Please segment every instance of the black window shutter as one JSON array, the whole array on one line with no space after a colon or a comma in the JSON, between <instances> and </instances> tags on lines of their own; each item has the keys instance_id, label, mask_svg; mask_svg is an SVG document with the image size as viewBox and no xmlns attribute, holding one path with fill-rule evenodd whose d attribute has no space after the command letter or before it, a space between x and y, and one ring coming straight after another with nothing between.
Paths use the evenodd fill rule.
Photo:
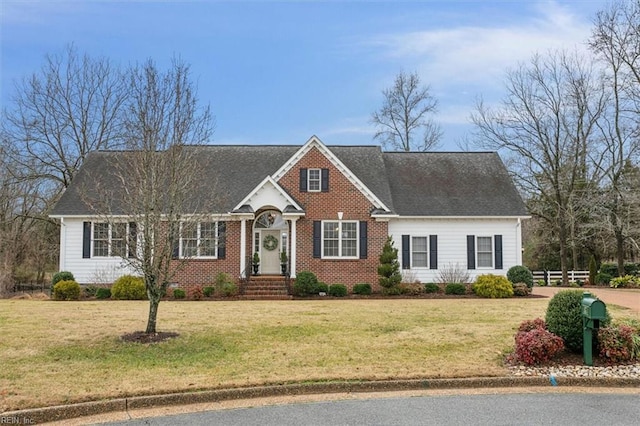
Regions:
<instances>
[{"instance_id":1,"label":"black window shutter","mask_svg":"<svg viewBox=\"0 0 640 426\"><path fill-rule=\"evenodd\" d=\"M410 236L408 235L402 235L402 245L401 249L402 255L402 269L410 269Z\"/></svg>"},{"instance_id":2,"label":"black window shutter","mask_svg":"<svg viewBox=\"0 0 640 426\"><path fill-rule=\"evenodd\" d=\"M368 238L367 234L368 228L368 223L365 221L359 221L359 228L360 233L359 240L360 240L359 255L360 259L366 259L368 254L367 246L368 242Z\"/></svg>"},{"instance_id":3,"label":"black window shutter","mask_svg":"<svg viewBox=\"0 0 640 426\"><path fill-rule=\"evenodd\" d=\"M321 169L321 192L328 192L329 190L329 169L325 168Z\"/></svg>"},{"instance_id":4,"label":"black window shutter","mask_svg":"<svg viewBox=\"0 0 640 426\"><path fill-rule=\"evenodd\" d=\"M502 269L503 267L502 241L502 235L495 235L494 238L494 245L495 251L494 249L495 263L495 269Z\"/></svg>"},{"instance_id":5,"label":"black window shutter","mask_svg":"<svg viewBox=\"0 0 640 426\"><path fill-rule=\"evenodd\" d=\"M313 258L321 258L321 240L322 236L321 227L321 221L313 221Z\"/></svg>"},{"instance_id":6,"label":"black window shutter","mask_svg":"<svg viewBox=\"0 0 640 426\"><path fill-rule=\"evenodd\" d=\"M300 192L307 192L307 169L305 168L301 168L300 171L300 177L299 188Z\"/></svg>"},{"instance_id":7,"label":"black window shutter","mask_svg":"<svg viewBox=\"0 0 640 426\"><path fill-rule=\"evenodd\" d=\"M217 226L218 226L217 255L217 259L226 259L226 222L220 221Z\"/></svg>"},{"instance_id":8,"label":"black window shutter","mask_svg":"<svg viewBox=\"0 0 640 426\"><path fill-rule=\"evenodd\" d=\"M128 258L132 258L136 257L137 247L137 226L136 222L130 222L129 225L128 251Z\"/></svg>"},{"instance_id":9,"label":"black window shutter","mask_svg":"<svg viewBox=\"0 0 640 426\"><path fill-rule=\"evenodd\" d=\"M475 236L473 235L467 235L467 269L475 269Z\"/></svg>"},{"instance_id":10,"label":"black window shutter","mask_svg":"<svg viewBox=\"0 0 640 426\"><path fill-rule=\"evenodd\" d=\"M82 258L91 258L91 240L92 222L83 222L83 245Z\"/></svg>"},{"instance_id":11,"label":"black window shutter","mask_svg":"<svg viewBox=\"0 0 640 426\"><path fill-rule=\"evenodd\" d=\"M437 252L437 235L430 235L429 238L429 265L430 269L438 269L438 265L437 260L438 259Z\"/></svg>"}]
</instances>

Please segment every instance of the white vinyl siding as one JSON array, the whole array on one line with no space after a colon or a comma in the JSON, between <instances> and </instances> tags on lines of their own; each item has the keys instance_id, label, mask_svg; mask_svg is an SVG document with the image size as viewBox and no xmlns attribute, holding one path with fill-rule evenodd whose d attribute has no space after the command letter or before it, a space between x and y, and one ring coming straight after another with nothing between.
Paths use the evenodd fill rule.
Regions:
<instances>
[{"instance_id":1,"label":"white vinyl siding","mask_svg":"<svg viewBox=\"0 0 640 426\"><path fill-rule=\"evenodd\" d=\"M521 229L517 219L483 218L476 219L472 218L450 219L443 218L407 219L399 218L389 220L388 234L392 236L395 247L399 249L399 260L401 260L402 235L419 236L437 235L438 241L438 269L420 268L411 269L414 278L424 283L433 282L439 282L439 271L451 267L457 267L469 273L472 282L479 274L492 273L504 276L511 266L522 264ZM484 236L502 235L502 251L503 265L501 269L495 269L494 259L490 268L476 266L476 269L467 269L467 235ZM492 254L495 249L492 244Z\"/></svg>"},{"instance_id":2,"label":"white vinyl siding","mask_svg":"<svg viewBox=\"0 0 640 426\"><path fill-rule=\"evenodd\" d=\"M59 269L72 272L76 280L82 284L111 284L119 277L123 275L130 274L136 275L138 273L134 269L130 267L126 261L120 257L112 256L93 256L95 248L92 240L91 258L83 258L83 222L92 222L92 233L91 238L93 239L93 229L95 224L101 222L96 222L89 218L65 218L61 224L60 236L61 240L61 253Z\"/></svg>"}]
</instances>

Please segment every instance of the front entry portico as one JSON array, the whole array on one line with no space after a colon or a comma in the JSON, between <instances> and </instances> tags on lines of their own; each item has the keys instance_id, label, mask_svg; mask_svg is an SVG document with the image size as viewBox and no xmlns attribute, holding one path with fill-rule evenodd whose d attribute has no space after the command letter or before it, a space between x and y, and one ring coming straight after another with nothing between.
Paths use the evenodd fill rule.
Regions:
<instances>
[{"instance_id":1,"label":"front entry portico","mask_svg":"<svg viewBox=\"0 0 640 426\"><path fill-rule=\"evenodd\" d=\"M288 239L288 224L283 218L280 212L273 210L267 210L258 215L254 222L253 233L254 237L253 248L253 253L258 253L260 257L260 263L259 272L262 274L278 274L281 272L280 261L280 253L283 251L289 255Z\"/></svg>"}]
</instances>

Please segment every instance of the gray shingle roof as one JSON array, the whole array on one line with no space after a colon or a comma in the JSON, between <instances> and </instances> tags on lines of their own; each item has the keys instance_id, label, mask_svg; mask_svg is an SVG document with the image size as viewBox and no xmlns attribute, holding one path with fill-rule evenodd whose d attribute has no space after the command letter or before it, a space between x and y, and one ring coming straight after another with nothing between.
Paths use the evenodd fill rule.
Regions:
<instances>
[{"instance_id":1,"label":"gray shingle roof","mask_svg":"<svg viewBox=\"0 0 640 426\"><path fill-rule=\"evenodd\" d=\"M497 153L443 152L430 152L426 153L384 153L385 165L396 213L406 216L528 216L525 206L508 173Z\"/></svg>"},{"instance_id":2,"label":"gray shingle roof","mask_svg":"<svg viewBox=\"0 0 640 426\"><path fill-rule=\"evenodd\" d=\"M383 153L378 146L327 146L329 150L392 211L401 215L419 216L527 216L524 205L498 155L494 153ZM196 205L206 206L206 212L226 213L231 211L266 177L273 174L299 150L300 146L212 145L188 148L196 151L202 186L194 190L188 204L197 210ZM104 191L98 188L111 188L109 197L112 214L122 213L117 197L122 185L113 172L112 162L123 158L129 153L103 151L90 154L73 182L52 210L51 215L94 215L95 207L88 206L85 200L90 197L105 198Z\"/></svg>"}]
</instances>

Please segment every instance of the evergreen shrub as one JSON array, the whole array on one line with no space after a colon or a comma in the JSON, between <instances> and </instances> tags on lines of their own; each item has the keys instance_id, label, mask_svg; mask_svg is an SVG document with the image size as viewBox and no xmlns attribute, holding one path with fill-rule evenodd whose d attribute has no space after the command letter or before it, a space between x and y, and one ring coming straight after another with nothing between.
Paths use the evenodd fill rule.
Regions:
<instances>
[{"instance_id":1,"label":"evergreen shrub","mask_svg":"<svg viewBox=\"0 0 640 426\"><path fill-rule=\"evenodd\" d=\"M481 297L490 298L503 298L512 297L514 293L513 290L513 286L506 277L492 274L478 275L472 288L475 294Z\"/></svg>"},{"instance_id":2,"label":"evergreen shrub","mask_svg":"<svg viewBox=\"0 0 640 426\"><path fill-rule=\"evenodd\" d=\"M370 284L366 283L359 283L354 285L353 289L353 293L355 294L362 295L370 295L372 292L372 288Z\"/></svg>"},{"instance_id":3,"label":"evergreen shrub","mask_svg":"<svg viewBox=\"0 0 640 426\"><path fill-rule=\"evenodd\" d=\"M512 283L518 283L522 282L526 284L529 288L533 288L533 275L531 271L525 266L517 265L510 268L507 273L507 279Z\"/></svg>"},{"instance_id":4,"label":"evergreen shrub","mask_svg":"<svg viewBox=\"0 0 640 426\"><path fill-rule=\"evenodd\" d=\"M71 272L67 271L61 271L56 273L55 273L52 278L52 286L61 281L75 281L74 275Z\"/></svg>"},{"instance_id":5,"label":"evergreen shrub","mask_svg":"<svg viewBox=\"0 0 640 426\"><path fill-rule=\"evenodd\" d=\"M111 298L111 291L109 288L99 287L101 288L97 288L95 295L97 299L107 299Z\"/></svg>"},{"instance_id":6,"label":"evergreen shrub","mask_svg":"<svg viewBox=\"0 0 640 426\"><path fill-rule=\"evenodd\" d=\"M113 299L124 300L143 300L147 298L146 290L143 278L130 275L125 275L118 278L113 284L111 288L111 296Z\"/></svg>"},{"instance_id":7,"label":"evergreen shrub","mask_svg":"<svg viewBox=\"0 0 640 426\"><path fill-rule=\"evenodd\" d=\"M432 283L426 283L424 287L424 288L425 293L437 293L441 291L441 290L438 284Z\"/></svg>"},{"instance_id":8,"label":"evergreen shrub","mask_svg":"<svg viewBox=\"0 0 640 426\"><path fill-rule=\"evenodd\" d=\"M345 297L347 294L347 288L345 285L341 284L334 284L329 287L328 295L336 297Z\"/></svg>"},{"instance_id":9,"label":"evergreen shrub","mask_svg":"<svg viewBox=\"0 0 640 426\"><path fill-rule=\"evenodd\" d=\"M76 281L72 280L63 280L57 282L53 287L53 294L55 300L79 300L80 294L80 285Z\"/></svg>"},{"instance_id":10,"label":"evergreen shrub","mask_svg":"<svg viewBox=\"0 0 640 426\"><path fill-rule=\"evenodd\" d=\"M450 295L464 295L466 292L466 287L464 284L460 283L450 283L445 286L445 294Z\"/></svg>"},{"instance_id":11,"label":"evergreen shrub","mask_svg":"<svg viewBox=\"0 0 640 426\"><path fill-rule=\"evenodd\" d=\"M309 271L302 271L297 274L293 288L293 291L296 296L308 296L313 294L317 294L316 292L318 288L318 281L317 276L313 273Z\"/></svg>"}]
</instances>

